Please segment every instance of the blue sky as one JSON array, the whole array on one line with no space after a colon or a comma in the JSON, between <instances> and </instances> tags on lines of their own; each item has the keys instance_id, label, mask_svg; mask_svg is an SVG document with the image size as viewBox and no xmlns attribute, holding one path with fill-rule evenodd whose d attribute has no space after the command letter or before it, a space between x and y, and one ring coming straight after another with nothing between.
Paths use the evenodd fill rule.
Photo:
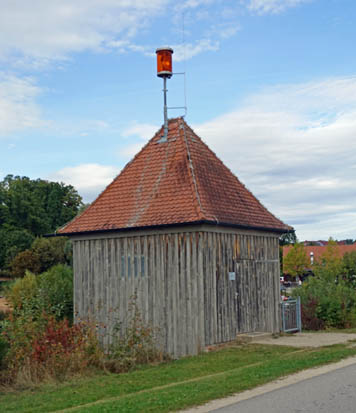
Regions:
<instances>
[{"instance_id":1,"label":"blue sky","mask_svg":"<svg viewBox=\"0 0 356 413\"><path fill-rule=\"evenodd\" d=\"M354 0L184 0L179 3L167 0L32 0L2 0L0 6L0 178L10 174L62 181L74 185L87 202L92 201L162 124L162 81L156 77L155 48L168 44L174 49L173 62L175 72L186 72L188 114L186 120L202 138L270 211L295 228L299 239L356 238L356 55L354 51L356 36L356 4ZM168 83L168 103L172 106L184 105L183 76L174 76ZM169 112L170 117L182 115L184 111Z\"/></svg>"}]
</instances>

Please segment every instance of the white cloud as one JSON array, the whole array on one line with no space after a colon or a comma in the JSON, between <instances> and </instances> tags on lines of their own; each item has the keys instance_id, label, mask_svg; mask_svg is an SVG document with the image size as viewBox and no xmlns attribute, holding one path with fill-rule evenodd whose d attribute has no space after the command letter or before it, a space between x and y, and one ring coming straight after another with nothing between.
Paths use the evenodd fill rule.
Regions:
<instances>
[{"instance_id":1,"label":"white cloud","mask_svg":"<svg viewBox=\"0 0 356 413\"><path fill-rule=\"evenodd\" d=\"M53 181L64 182L65 184L69 184L75 187L84 200L84 202L92 202L103 190L118 174L120 170L118 168L111 166L107 166L93 163L91 164L83 164L76 166L64 168L48 176L48 179Z\"/></svg>"},{"instance_id":2,"label":"white cloud","mask_svg":"<svg viewBox=\"0 0 356 413\"><path fill-rule=\"evenodd\" d=\"M158 131L159 127L155 125L151 124L140 124L136 122L135 123L127 128L122 132L122 136L127 138L130 137L135 136L145 141L153 137L154 134Z\"/></svg>"},{"instance_id":3,"label":"white cloud","mask_svg":"<svg viewBox=\"0 0 356 413\"><path fill-rule=\"evenodd\" d=\"M192 9L197 8L203 6L209 5L215 2L213 1L215 0L185 0L187 1L180 2L176 5L175 10L178 11L183 11L187 9Z\"/></svg>"},{"instance_id":4,"label":"white cloud","mask_svg":"<svg viewBox=\"0 0 356 413\"><path fill-rule=\"evenodd\" d=\"M129 159L133 158L142 148L145 143L154 136L154 135L158 130L160 128L155 125L149 124L140 124L136 122L133 125L125 129L121 134L124 138L139 138L142 142L136 142L128 145L121 149L119 155Z\"/></svg>"},{"instance_id":5,"label":"white cloud","mask_svg":"<svg viewBox=\"0 0 356 413\"><path fill-rule=\"evenodd\" d=\"M219 50L220 42L216 40L212 40L208 38L204 38L191 43L170 44L170 46L174 51L174 61L177 62L188 60L201 53L209 51L215 51ZM113 41L109 43L109 47L116 48L120 53L124 53L130 51L138 52L150 57L155 57L156 55L154 51L156 47L152 46L144 46L136 45L128 41ZM222 38L226 38L232 36L239 29L237 28L234 32L230 27L225 27L220 29L219 36Z\"/></svg>"},{"instance_id":6,"label":"white cloud","mask_svg":"<svg viewBox=\"0 0 356 413\"><path fill-rule=\"evenodd\" d=\"M312 0L248 0L248 8L253 11L259 14L276 14L282 12L287 9L298 5L304 3L311 1Z\"/></svg>"},{"instance_id":7,"label":"white cloud","mask_svg":"<svg viewBox=\"0 0 356 413\"><path fill-rule=\"evenodd\" d=\"M36 98L41 92L40 88L36 85L32 79L28 78L19 78L15 76L0 74L0 137L9 136L7 135L13 132L28 128L40 127L43 123L40 117L40 111L39 107L36 103Z\"/></svg>"},{"instance_id":8,"label":"white cloud","mask_svg":"<svg viewBox=\"0 0 356 413\"><path fill-rule=\"evenodd\" d=\"M131 39L141 27L145 27L151 17L156 16L163 11L168 0L152 0L148 2L144 0L78 0L74 2L70 0L38 0L31 2L24 0L2 0L0 18L1 35L0 40L0 56L5 57L13 56L22 60L25 56L37 61L45 61L49 59L66 57L68 53L81 51L90 49L99 50L106 47L106 44L117 37L125 39Z\"/></svg>"},{"instance_id":9,"label":"white cloud","mask_svg":"<svg viewBox=\"0 0 356 413\"><path fill-rule=\"evenodd\" d=\"M331 235L337 238L345 236L356 238L350 219L355 210L356 200L355 184L356 180L356 92L356 77L327 79L312 83L278 86L261 91L250 97L237 109L232 112L195 127L196 132L201 136L234 172L270 210L289 224L294 225L300 238L327 238Z\"/></svg>"},{"instance_id":10,"label":"white cloud","mask_svg":"<svg viewBox=\"0 0 356 413\"><path fill-rule=\"evenodd\" d=\"M190 43L173 45L174 53L174 60L178 62L184 60L188 60L197 55L203 52L210 51L215 51L219 50L220 45L218 41L213 41L210 39L202 39L194 43Z\"/></svg>"}]
</instances>

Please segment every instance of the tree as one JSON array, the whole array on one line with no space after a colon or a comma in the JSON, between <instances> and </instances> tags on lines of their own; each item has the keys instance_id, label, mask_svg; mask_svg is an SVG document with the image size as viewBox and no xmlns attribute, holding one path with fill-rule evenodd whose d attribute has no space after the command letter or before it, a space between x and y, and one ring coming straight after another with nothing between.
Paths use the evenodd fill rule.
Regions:
<instances>
[{"instance_id":1,"label":"tree","mask_svg":"<svg viewBox=\"0 0 356 413\"><path fill-rule=\"evenodd\" d=\"M290 275L294 277L303 275L305 271L309 264L309 262L305 247L302 243L295 243L291 248L285 257L283 261L283 272Z\"/></svg>"},{"instance_id":2,"label":"tree","mask_svg":"<svg viewBox=\"0 0 356 413\"><path fill-rule=\"evenodd\" d=\"M30 232L25 229L21 229L17 228L7 225L3 225L0 229L0 268L3 268L8 265L17 254L22 251L29 248L34 240L34 236Z\"/></svg>"},{"instance_id":3,"label":"tree","mask_svg":"<svg viewBox=\"0 0 356 413\"><path fill-rule=\"evenodd\" d=\"M295 231L293 230L294 231L282 234L280 238L279 239L279 245L282 246L287 245L294 244L298 242Z\"/></svg>"},{"instance_id":4,"label":"tree","mask_svg":"<svg viewBox=\"0 0 356 413\"><path fill-rule=\"evenodd\" d=\"M8 175L0 184L0 197L2 207L0 211L0 217L4 222L14 227L25 229L36 236L55 231L59 227L74 218L82 204L82 199L74 188L70 185L66 185L62 183L50 182L41 179L33 180L23 177Z\"/></svg>"},{"instance_id":5,"label":"tree","mask_svg":"<svg viewBox=\"0 0 356 413\"><path fill-rule=\"evenodd\" d=\"M34 181L27 177L8 175L0 183L0 270L6 268L18 253L30 248L34 238L54 231L75 217L83 204L81 198L75 189L70 185L38 179Z\"/></svg>"},{"instance_id":6,"label":"tree","mask_svg":"<svg viewBox=\"0 0 356 413\"><path fill-rule=\"evenodd\" d=\"M333 282L337 281L342 274L343 270L342 256L341 258L339 251L339 247L336 241L331 238L329 238L325 251L314 265L313 270L315 276L326 279L327 278Z\"/></svg>"}]
</instances>

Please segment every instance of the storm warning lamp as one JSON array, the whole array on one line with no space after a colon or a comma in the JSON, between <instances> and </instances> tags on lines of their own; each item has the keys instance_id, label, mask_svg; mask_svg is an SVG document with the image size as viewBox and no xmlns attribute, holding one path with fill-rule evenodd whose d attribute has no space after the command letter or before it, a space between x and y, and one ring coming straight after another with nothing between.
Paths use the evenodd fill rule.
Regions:
<instances>
[{"instance_id":1,"label":"storm warning lamp","mask_svg":"<svg viewBox=\"0 0 356 413\"><path fill-rule=\"evenodd\" d=\"M169 47L163 47L156 49L157 59L157 75L158 77L169 78L171 77L173 73L172 68L172 59L173 49Z\"/></svg>"},{"instance_id":2,"label":"storm warning lamp","mask_svg":"<svg viewBox=\"0 0 356 413\"><path fill-rule=\"evenodd\" d=\"M163 47L156 49L157 59L157 76L163 78L164 107L164 133L159 142L167 142L168 128L167 105L167 89L166 85L167 79L171 78L172 74L173 74L172 69L172 58L173 50L169 47Z\"/></svg>"}]
</instances>

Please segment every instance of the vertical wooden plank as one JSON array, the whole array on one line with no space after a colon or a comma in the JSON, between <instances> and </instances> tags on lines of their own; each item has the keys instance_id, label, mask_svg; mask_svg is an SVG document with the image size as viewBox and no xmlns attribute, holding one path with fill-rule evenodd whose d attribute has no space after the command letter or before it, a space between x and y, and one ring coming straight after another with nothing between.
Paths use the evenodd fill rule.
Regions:
<instances>
[{"instance_id":1,"label":"vertical wooden plank","mask_svg":"<svg viewBox=\"0 0 356 413\"><path fill-rule=\"evenodd\" d=\"M175 339L174 335L175 317L175 296L174 292L175 284L174 276L172 266L173 262L172 261L171 234L165 234L165 258L167 287L168 305L168 333L169 353L176 357Z\"/></svg>"},{"instance_id":2,"label":"vertical wooden plank","mask_svg":"<svg viewBox=\"0 0 356 413\"><path fill-rule=\"evenodd\" d=\"M136 264L135 285L135 289L137 292L137 304L142 315L143 307L143 280L141 272L141 257L142 253L141 242L141 237L135 237L135 256Z\"/></svg>"},{"instance_id":3,"label":"vertical wooden plank","mask_svg":"<svg viewBox=\"0 0 356 413\"><path fill-rule=\"evenodd\" d=\"M97 306L97 296L96 279L99 275L99 264L98 262L100 258L98 251L100 247L100 246L96 240L89 241L90 245L89 252L85 245L84 246L85 250L84 251L85 255L91 252L93 256L93 260L91 260L91 265L88 264L86 286L86 293L89 299L89 305L87 313L90 317L95 323L99 323L99 318L96 312ZM84 245L87 242L83 241Z\"/></svg>"},{"instance_id":4,"label":"vertical wooden plank","mask_svg":"<svg viewBox=\"0 0 356 413\"><path fill-rule=\"evenodd\" d=\"M205 312L204 293L204 282L203 277L207 276L211 277L210 270L208 274L204 274L203 269L203 254L210 253L204 248L203 250L203 239L204 233L200 232L197 235L198 239L197 240L197 270L198 292L197 300L198 304L198 345L201 351L203 350L206 344L205 337L205 329L204 316ZM212 308L210 308L210 313L207 315L212 323ZM211 334L210 339L211 341Z\"/></svg>"},{"instance_id":5,"label":"vertical wooden plank","mask_svg":"<svg viewBox=\"0 0 356 413\"><path fill-rule=\"evenodd\" d=\"M143 287L144 305L143 307L144 319L146 323L149 323L149 306L148 287L149 279L148 275L149 267L149 253L148 240L148 236L144 236L143 239L143 262L144 267L142 272L143 280Z\"/></svg>"},{"instance_id":6,"label":"vertical wooden plank","mask_svg":"<svg viewBox=\"0 0 356 413\"><path fill-rule=\"evenodd\" d=\"M78 248L79 244L79 241L73 241L73 275L74 273L73 282L73 316L74 322L77 322L80 317L81 296L82 286L81 287L82 281L82 275L79 271L80 267L80 260Z\"/></svg>"},{"instance_id":7,"label":"vertical wooden plank","mask_svg":"<svg viewBox=\"0 0 356 413\"><path fill-rule=\"evenodd\" d=\"M211 292L212 290L212 299L211 304L212 314L212 318L211 333L210 331L212 343L218 343L218 318L217 297L218 293L217 278L217 260L216 256L217 252L217 242L215 233L210 233L210 250L212 254L211 270L209 275L211 279L212 283Z\"/></svg>"},{"instance_id":8,"label":"vertical wooden plank","mask_svg":"<svg viewBox=\"0 0 356 413\"><path fill-rule=\"evenodd\" d=\"M197 283L198 285L197 262L196 235L196 232L192 232L190 236L191 254L191 266L192 294L191 309L192 335L192 348L193 354L197 354L199 350L198 335L198 318L199 314L198 307L198 290Z\"/></svg>"},{"instance_id":9,"label":"vertical wooden plank","mask_svg":"<svg viewBox=\"0 0 356 413\"><path fill-rule=\"evenodd\" d=\"M168 351L168 326L169 318L168 316L169 306L167 294L168 281L166 278L166 263L165 242L164 235L157 236L159 241L158 248L159 269L160 269L157 273L158 276L157 281L154 286L154 290L153 292L155 296L154 300L155 304L155 322L157 326L161 326L164 339L165 346L165 350ZM160 300L164 301L163 308L160 304Z\"/></svg>"},{"instance_id":10,"label":"vertical wooden plank","mask_svg":"<svg viewBox=\"0 0 356 413\"><path fill-rule=\"evenodd\" d=\"M188 289L186 269L186 233L179 233L179 265L180 269L179 273L181 284L181 289L180 287L181 294L180 298L181 316L181 349L182 355L187 355L187 342L188 322L187 320L189 316L187 309L187 297Z\"/></svg>"},{"instance_id":11,"label":"vertical wooden plank","mask_svg":"<svg viewBox=\"0 0 356 413\"><path fill-rule=\"evenodd\" d=\"M202 262L203 285L204 307L205 318L204 319L204 328L205 332L204 337L205 344L208 345L212 344L210 340L211 340L211 331L210 327L211 323L211 311L212 311L209 294L211 292L210 281L211 274L209 270L209 266L206 264L209 260L209 245L205 243L204 232L201 238L202 238L200 242L200 249L202 256L201 258Z\"/></svg>"},{"instance_id":12,"label":"vertical wooden plank","mask_svg":"<svg viewBox=\"0 0 356 413\"><path fill-rule=\"evenodd\" d=\"M222 307L223 313L223 340L224 342L228 341L229 337L228 332L228 305L227 282L227 276L226 269L227 265L226 260L226 238L225 234L221 234L222 248L221 252L222 262L222 277L223 287L222 291L223 295Z\"/></svg>"},{"instance_id":13,"label":"vertical wooden plank","mask_svg":"<svg viewBox=\"0 0 356 413\"><path fill-rule=\"evenodd\" d=\"M192 314L192 291L191 268L191 250L190 233L187 233L185 238L186 254L186 268L187 290L187 350L187 354L192 354L193 346L193 341Z\"/></svg>"},{"instance_id":14,"label":"vertical wooden plank","mask_svg":"<svg viewBox=\"0 0 356 413\"><path fill-rule=\"evenodd\" d=\"M175 335L174 333L175 341L175 352L177 357L183 356L182 339L182 335L183 331L182 326L182 319L181 294L181 279L179 269L179 234L174 234L172 242L173 252L173 271L175 282L175 316L174 314L175 322Z\"/></svg>"}]
</instances>

